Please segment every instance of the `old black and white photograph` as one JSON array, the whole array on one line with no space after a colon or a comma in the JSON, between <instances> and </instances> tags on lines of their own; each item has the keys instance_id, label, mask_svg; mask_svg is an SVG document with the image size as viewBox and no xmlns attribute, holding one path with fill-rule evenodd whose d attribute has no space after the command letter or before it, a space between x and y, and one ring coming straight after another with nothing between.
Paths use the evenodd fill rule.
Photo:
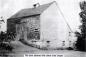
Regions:
<instances>
[{"instance_id":1,"label":"old black and white photograph","mask_svg":"<svg viewBox=\"0 0 86 57\"><path fill-rule=\"evenodd\" d=\"M0 57L86 57L86 0L0 0Z\"/></svg>"}]
</instances>

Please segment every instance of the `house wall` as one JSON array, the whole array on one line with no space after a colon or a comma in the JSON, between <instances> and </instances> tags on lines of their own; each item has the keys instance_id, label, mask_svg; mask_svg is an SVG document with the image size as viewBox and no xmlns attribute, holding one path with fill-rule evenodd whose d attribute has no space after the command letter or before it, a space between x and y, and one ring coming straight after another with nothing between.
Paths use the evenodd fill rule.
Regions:
<instances>
[{"instance_id":1,"label":"house wall","mask_svg":"<svg viewBox=\"0 0 86 57\"><path fill-rule=\"evenodd\" d=\"M10 32L15 33L16 31L15 27L15 23L12 22L12 19L7 19L7 32L10 33Z\"/></svg>"},{"instance_id":2,"label":"house wall","mask_svg":"<svg viewBox=\"0 0 86 57\"><path fill-rule=\"evenodd\" d=\"M68 35L69 32L68 27L64 19L59 10L58 5L57 7L56 3L54 3L49 7L42 13L40 17L41 21L40 23L41 27L41 37L40 35L41 40L48 41L46 40L50 41L51 46L52 48L55 47L64 47L62 46L67 47L69 46L68 37L69 33ZM65 46L63 42L65 41Z\"/></svg>"},{"instance_id":3,"label":"house wall","mask_svg":"<svg viewBox=\"0 0 86 57\"><path fill-rule=\"evenodd\" d=\"M16 24L16 27L17 37L15 38L20 39L30 40L33 39L40 39L40 31L39 33L40 29L40 25L39 21L40 23L39 16L31 16L33 17L29 17L21 19L20 24Z\"/></svg>"}]
</instances>

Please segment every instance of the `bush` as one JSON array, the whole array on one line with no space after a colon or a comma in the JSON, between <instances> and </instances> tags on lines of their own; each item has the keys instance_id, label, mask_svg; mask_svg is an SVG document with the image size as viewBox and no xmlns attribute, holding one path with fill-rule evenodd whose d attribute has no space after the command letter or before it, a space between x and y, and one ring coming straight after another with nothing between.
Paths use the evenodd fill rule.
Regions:
<instances>
[{"instance_id":1,"label":"bush","mask_svg":"<svg viewBox=\"0 0 86 57\"><path fill-rule=\"evenodd\" d=\"M9 35L6 33L1 31L0 36L0 50L5 50L12 51L13 48L10 44L11 38L13 37L10 37L8 38Z\"/></svg>"},{"instance_id":2,"label":"bush","mask_svg":"<svg viewBox=\"0 0 86 57\"><path fill-rule=\"evenodd\" d=\"M81 51L86 51L86 40L81 38L79 38L77 39L76 48Z\"/></svg>"},{"instance_id":3,"label":"bush","mask_svg":"<svg viewBox=\"0 0 86 57\"><path fill-rule=\"evenodd\" d=\"M75 32L76 35L78 39L77 40L76 44L75 45L77 50L84 51L86 51L86 38L84 38L81 36L83 35L78 32Z\"/></svg>"},{"instance_id":4,"label":"bush","mask_svg":"<svg viewBox=\"0 0 86 57\"><path fill-rule=\"evenodd\" d=\"M0 43L0 48L1 50L5 50L12 51L13 47L8 43Z\"/></svg>"}]
</instances>

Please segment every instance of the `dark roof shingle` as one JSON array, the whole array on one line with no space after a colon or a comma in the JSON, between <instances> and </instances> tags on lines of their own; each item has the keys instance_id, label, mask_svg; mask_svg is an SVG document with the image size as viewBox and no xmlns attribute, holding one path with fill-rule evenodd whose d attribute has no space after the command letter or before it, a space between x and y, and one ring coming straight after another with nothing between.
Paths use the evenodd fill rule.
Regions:
<instances>
[{"instance_id":1,"label":"dark roof shingle","mask_svg":"<svg viewBox=\"0 0 86 57\"><path fill-rule=\"evenodd\" d=\"M40 14L46 9L54 2L56 1L54 1L52 2L47 4L41 5L35 8L31 8L25 9L20 10L19 12L9 18L9 19L21 17L29 16L33 15Z\"/></svg>"}]
</instances>

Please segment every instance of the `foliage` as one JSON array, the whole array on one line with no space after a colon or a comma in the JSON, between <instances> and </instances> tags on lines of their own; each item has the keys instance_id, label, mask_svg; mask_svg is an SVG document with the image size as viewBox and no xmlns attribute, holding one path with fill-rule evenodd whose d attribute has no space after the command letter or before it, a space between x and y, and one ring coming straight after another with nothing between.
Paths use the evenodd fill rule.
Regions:
<instances>
[{"instance_id":1,"label":"foliage","mask_svg":"<svg viewBox=\"0 0 86 57\"><path fill-rule=\"evenodd\" d=\"M0 50L9 50L9 51L13 49L14 48L10 45L10 41L14 39L13 38L11 34L4 32L1 31L0 36Z\"/></svg>"},{"instance_id":2,"label":"foliage","mask_svg":"<svg viewBox=\"0 0 86 57\"><path fill-rule=\"evenodd\" d=\"M79 14L81 18L81 21L82 25L80 27L81 32L79 33L80 32L75 32L76 35L78 39L77 40L76 47L77 49L82 51L86 51L86 1L82 1L84 2L80 2L80 6L81 10L80 14Z\"/></svg>"},{"instance_id":3,"label":"foliage","mask_svg":"<svg viewBox=\"0 0 86 57\"><path fill-rule=\"evenodd\" d=\"M84 48L86 48L85 44L86 42L85 38L83 38L82 34L78 33L80 32L75 32L76 36L78 37L76 45L76 48L81 51L86 51L86 49Z\"/></svg>"}]
</instances>

